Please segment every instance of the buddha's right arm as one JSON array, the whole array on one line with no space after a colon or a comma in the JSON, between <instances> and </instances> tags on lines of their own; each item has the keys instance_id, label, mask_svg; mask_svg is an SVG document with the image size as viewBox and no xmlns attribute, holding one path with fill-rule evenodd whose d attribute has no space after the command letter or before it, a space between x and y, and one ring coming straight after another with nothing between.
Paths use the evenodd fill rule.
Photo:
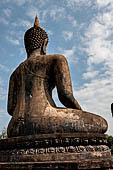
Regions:
<instances>
[{"instance_id":1,"label":"buddha's right arm","mask_svg":"<svg viewBox=\"0 0 113 170\"><path fill-rule=\"evenodd\" d=\"M13 116L13 113L15 108L16 102L15 104L16 100L16 96L17 98L15 88L14 75L12 75L10 79L9 86L8 99L8 101L7 110L10 115Z\"/></svg>"},{"instance_id":2,"label":"buddha's right arm","mask_svg":"<svg viewBox=\"0 0 113 170\"><path fill-rule=\"evenodd\" d=\"M62 104L68 108L78 109L81 110L81 108L79 104L75 98L74 98L73 94L71 81L69 69L67 61L65 57L61 55L58 55L56 58L54 66L55 70L56 80L56 85L58 93L59 100L60 100Z\"/></svg>"}]
</instances>

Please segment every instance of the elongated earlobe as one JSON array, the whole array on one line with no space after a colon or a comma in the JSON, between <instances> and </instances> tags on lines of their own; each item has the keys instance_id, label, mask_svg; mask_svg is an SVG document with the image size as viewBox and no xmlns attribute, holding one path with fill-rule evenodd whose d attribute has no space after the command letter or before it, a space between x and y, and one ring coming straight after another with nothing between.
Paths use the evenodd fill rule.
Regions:
<instances>
[{"instance_id":1,"label":"elongated earlobe","mask_svg":"<svg viewBox=\"0 0 113 170\"><path fill-rule=\"evenodd\" d=\"M48 41L47 37L44 41L42 48L44 56L46 53L46 49Z\"/></svg>"}]
</instances>

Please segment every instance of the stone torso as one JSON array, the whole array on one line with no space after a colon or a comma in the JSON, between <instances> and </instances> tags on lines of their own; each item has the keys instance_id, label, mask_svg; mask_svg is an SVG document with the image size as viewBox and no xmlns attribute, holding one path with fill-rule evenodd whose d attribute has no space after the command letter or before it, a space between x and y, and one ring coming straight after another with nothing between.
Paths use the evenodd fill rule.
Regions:
<instances>
[{"instance_id":1,"label":"stone torso","mask_svg":"<svg viewBox=\"0 0 113 170\"><path fill-rule=\"evenodd\" d=\"M10 82L9 94L8 105L8 111L12 118L8 126L8 137L15 136L21 136L37 134L54 133L59 133L82 132L87 133L93 132L104 133L107 129L107 123L102 117L80 110L76 109L76 101L73 97L70 77L68 65L66 60L64 56L60 55L35 55L37 54L31 56L25 61L15 70L11 77ZM54 102L52 98L52 91L55 86L57 87L58 94L60 101L68 108L60 108L56 107Z\"/></svg>"},{"instance_id":2,"label":"stone torso","mask_svg":"<svg viewBox=\"0 0 113 170\"><path fill-rule=\"evenodd\" d=\"M18 101L23 101L24 105L22 106L24 111L25 117L26 119L29 118L33 117L42 116L47 105L50 105L55 106L51 96L52 89L55 88L51 84L54 79L54 75L53 73L52 66L51 68L53 62L52 62L51 58L50 58L46 56L37 56L32 59L32 57L27 60L23 63L22 63L18 69L18 70L17 74L20 74L20 78L24 77L23 85L19 86L21 87L18 86L19 89L17 91L24 94L20 96L22 97L22 99ZM23 88L22 92L21 92L21 88Z\"/></svg>"},{"instance_id":3,"label":"stone torso","mask_svg":"<svg viewBox=\"0 0 113 170\"><path fill-rule=\"evenodd\" d=\"M11 99L11 104L9 100L9 105L14 105L11 107L13 107L12 111L13 117L9 126L13 124L15 126L20 126L22 123L27 125L30 126L30 122L34 122L40 119L43 115L47 106L55 106L55 104L52 98L52 91L55 85L53 71L54 73L53 67L54 63L53 56L37 55L33 55L20 65L14 72L11 77L11 84L13 84L14 92L12 92L13 98L13 102ZM33 123L31 126L34 126ZM9 95L9 99L10 101L10 97Z\"/></svg>"}]
</instances>

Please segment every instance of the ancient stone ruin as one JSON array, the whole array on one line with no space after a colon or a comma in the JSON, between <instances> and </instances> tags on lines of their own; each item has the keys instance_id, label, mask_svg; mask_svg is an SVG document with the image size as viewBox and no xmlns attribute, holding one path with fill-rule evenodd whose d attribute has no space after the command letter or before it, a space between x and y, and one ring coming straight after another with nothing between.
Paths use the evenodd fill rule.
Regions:
<instances>
[{"instance_id":1,"label":"ancient stone ruin","mask_svg":"<svg viewBox=\"0 0 113 170\"><path fill-rule=\"evenodd\" d=\"M8 138L0 141L0 169L71 169L77 170L78 169L108 169L111 165L111 154L109 149L107 146L107 136L104 134L107 130L108 126L105 119L95 114L83 111L81 107L73 95L70 74L68 64L65 56L58 54L46 55L46 49L48 41L48 34L41 28L37 16L33 27L26 31L24 38L25 46L27 54L27 59L19 65L10 77L8 99L8 113L12 116L7 129ZM52 91L56 86L59 99L66 108L57 107L52 97Z\"/></svg>"}]
</instances>

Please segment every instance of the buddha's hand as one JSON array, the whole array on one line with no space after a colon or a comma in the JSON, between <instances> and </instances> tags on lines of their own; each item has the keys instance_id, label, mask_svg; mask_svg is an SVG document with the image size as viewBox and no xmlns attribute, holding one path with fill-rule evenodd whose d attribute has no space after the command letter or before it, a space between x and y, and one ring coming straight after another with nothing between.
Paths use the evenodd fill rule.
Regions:
<instances>
[{"instance_id":1,"label":"buddha's hand","mask_svg":"<svg viewBox=\"0 0 113 170\"><path fill-rule=\"evenodd\" d=\"M75 100L75 103L74 101L76 109L81 110L82 110L82 109L79 103Z\"/></svg>"}]
</instances>

